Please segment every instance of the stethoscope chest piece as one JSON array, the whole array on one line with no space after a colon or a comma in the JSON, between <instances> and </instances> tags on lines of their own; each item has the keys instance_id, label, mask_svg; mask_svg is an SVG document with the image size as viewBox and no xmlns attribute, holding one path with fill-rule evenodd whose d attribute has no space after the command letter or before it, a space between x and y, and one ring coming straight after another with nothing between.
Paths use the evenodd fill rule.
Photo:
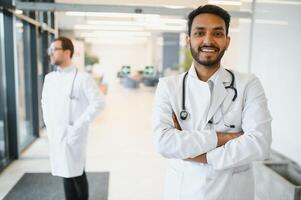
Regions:
<instances>
[{"instance_id":1,"label":"stethoscope chest piece","mask_svg":"<svg viewBox=\"0 0 301 200\"><path fill-rule=\"evenodd\" d=\"M186 120L188 118L189 114L187 111L183 110L180 112L180 119L182 120Z\"/></svg>"}]
</instances>

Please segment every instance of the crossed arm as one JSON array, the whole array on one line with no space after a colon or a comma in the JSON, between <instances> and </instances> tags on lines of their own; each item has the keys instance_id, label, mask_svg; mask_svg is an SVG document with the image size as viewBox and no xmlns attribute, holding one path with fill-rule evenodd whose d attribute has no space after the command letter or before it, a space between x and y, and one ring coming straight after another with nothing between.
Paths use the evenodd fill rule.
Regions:
<instances>
[{"instance_id":1,"label":"crossed arm","mask_svg":"<svg viewBox=\"0 0 301 200\"><path fill-rule=\"evenodd\" d=\"M188 159L197 162L208 163L216 170L222 170L236 167L251 163L252 161L263 160L269 156L271 141L271 119L263 89L259 81L256 77L251 77L244 89L244 98L243 96L244 106L241 115L241 127L244 132L228 133L216 132L212 129L192 130L182 130L177 120L172 118L173 107L176 107L171 100L170 91L174 89L172 84L166 84L165 81L160 81L156 93L153 119L154 137L154 142L159 153L166 158L171 159Z\"/></svg>"},{"instance_id":2,"label":"crossed arm","mask_svg":"<svg viewBox=\"0 0 301 200\"><path fill-rule=\"evenodd\" d=\"M242 133L240 132L235 132L224 134L226 133L221 132L217 132L217 147L223 146L225 144L229 141L238 137L242 135ZM206 153L199 155L195 157L186 159L186 160L203 163L206 164L207 162L207 158ZM174 125L175 128L181 131L182 129L179 123L175 114L174 112L172 115L172 117Z\"/></svg>"}]
</instances>

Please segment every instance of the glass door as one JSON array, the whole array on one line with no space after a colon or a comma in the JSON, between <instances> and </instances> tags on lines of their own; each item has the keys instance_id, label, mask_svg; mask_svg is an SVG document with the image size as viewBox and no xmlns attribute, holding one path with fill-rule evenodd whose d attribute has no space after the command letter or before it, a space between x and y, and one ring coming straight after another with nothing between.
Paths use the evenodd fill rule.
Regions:
<instances>
[{"instance_id":1,"label":"glass door","mask_svg":"<svg viewBox=\"0 0 301 200\"><path fill-rule=\"evenodd\" d=\"M18 104L17 108L18 116L18 125L19 129L18 133L19 147L20 152L29 145L34 139L33 130L32 104L31 88L32 88L31 82L30 65L30 61L26 51L26 43L30 42L28 35L28 24L16 18L16 32L17 54L17 63L18 85Z\"/></svg>"},{"instance_id":2,"label":"glass door","mask_svg":"<svg viewBox=\"0 0 301 200\"><path fill-rule=\"evenodd\" d=\"M0 13L0 168L5 164L8 157L7 148L7 144L6 123L6 114L5 109L6 111L6 105L5 101L6 97L5 83L4 66L4 54L3 56L4 50L4 44L3 37L4 33L3 26L3 16L1 11Z\"/></svg>"},{"instance_id":3,"label":"glass door","mask_svg":"<svg viewBox=\"0 0 301 200\"><path fill-rule=\"evenodd\" d=\"M2 67L1 65L0 74L0 94L1 92L0 99L0 161L1 165L6 157L7 153L6 150L6 146L5 121L5 97L4 93L5 94L3 86L4 76L3 78Z\"/></svg>"}]
</instances>

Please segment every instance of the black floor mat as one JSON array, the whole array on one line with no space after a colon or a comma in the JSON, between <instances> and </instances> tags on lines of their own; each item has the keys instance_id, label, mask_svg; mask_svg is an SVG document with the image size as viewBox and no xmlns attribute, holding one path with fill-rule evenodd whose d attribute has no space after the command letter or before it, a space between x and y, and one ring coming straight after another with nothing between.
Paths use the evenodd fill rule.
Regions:
<instances>
[{"instance_id":1,"label":"black floor mat","mask_svg":"<svg viewBox=\"0 0 301 200\"><path fill-rule=\"evenodd\" d=\"M4 198L4 200L64 200L63 183L62 178L53 176L49 173L25 173L12 189L9 192ZM108 200L109 172L88 172L87 175L89 186L89 200Z\"/></svg>"}]
</instances>

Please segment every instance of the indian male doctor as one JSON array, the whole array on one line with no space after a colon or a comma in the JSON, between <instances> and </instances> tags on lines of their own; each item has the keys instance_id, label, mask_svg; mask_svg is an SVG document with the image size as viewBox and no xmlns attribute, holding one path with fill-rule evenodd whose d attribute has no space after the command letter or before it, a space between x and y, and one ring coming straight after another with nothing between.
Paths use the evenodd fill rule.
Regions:
<instances>
[{"instance_id":1,"label":"indian male doctor","mask_svg":"<svg viewBox=\"0 0 301 200\"><path fill-rule=\"evenodd\" d=\"M165 186L165 200L254 200L254 182L252 172L252 162L268 158L271 144L271 118L263 88L258 78L251 74L240 73L233 70L229 71L221 65L221 60L230 43L230 39L228 35L230 20L230 16L226 10L214 5L205 5L193 10L188 17L188 31L187 42L190 48L193 59L192 66L188 72L175 76L160 79L156 93L153 117L154 137L155 144L160 154L169 160L169 164Z\"/></svg>"},{"instance_id":2,"label":"indian male doctor","mask_svg":"<svg viewBox=\"0 0 301 200\"><path fill-rule=\"evenodd\" d=\"M93 120L98 113L104 106L104 99L94 81L87 73L81 72L72 64L72 58L74 51L74 47L71 40L65 37L59 37L53 41L49 49L49 54L51 63L57 66L58 69L46 75L42 93L42 101L43 116L47 131L49 140L50 159L52 175L56 176L63 177L64 192L66 200L87 200L89 195L88 192L88 182L85 172L86 150L89 123Z\"/></svg>"}]
</instances>

